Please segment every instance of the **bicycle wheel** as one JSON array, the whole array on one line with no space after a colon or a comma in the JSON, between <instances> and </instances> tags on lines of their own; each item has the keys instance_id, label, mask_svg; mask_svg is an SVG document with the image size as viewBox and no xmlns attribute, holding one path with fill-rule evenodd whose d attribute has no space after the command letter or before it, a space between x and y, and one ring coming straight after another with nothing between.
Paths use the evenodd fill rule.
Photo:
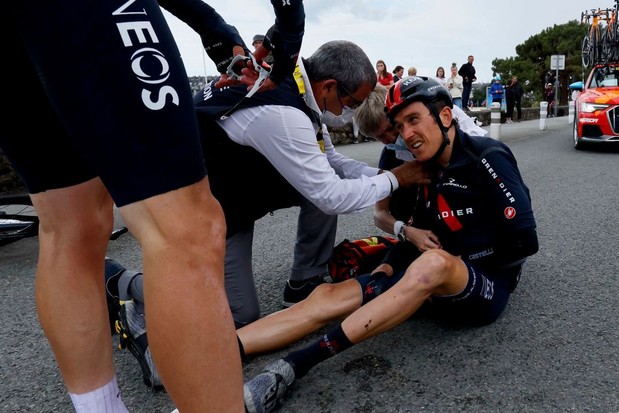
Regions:
<instances>
[{"instance_id":1,"label":"bicycle wheel","mask_svg":"<svg viewBox=\"0 0 619 413\"><path fill-rule=\"evenodd\" d=\"M613 61L615 54L615 40L614 35L615 31L614 24L608 26L602 38L602 55L605 61Z\"/></svg>"},{"instance_id":2,"label":"bicycle wheel","mask_svg":"<svg viewBox=\"0 0 619 413\"><path fill-rule=\"evenodd\" d=\"M24 238L38 236L39 221L28 194L12 194L10 195L0 195L0 246L6 245Z\"/></svg>"},{"instance_id":3,"label":"bicycle wheel","mask_svg":"<svg viewBox=\"0 0 619 413\"><path fill-rule=\"evenodd\" d=\"M592 60L592 55L593 49L591 46L590 40L588 35L587 35L583 38L582 45L582 51L581 49L582 57L582 63L583 67L587 68L591 65L593 58Z\"/></svg>"}]
</instances>

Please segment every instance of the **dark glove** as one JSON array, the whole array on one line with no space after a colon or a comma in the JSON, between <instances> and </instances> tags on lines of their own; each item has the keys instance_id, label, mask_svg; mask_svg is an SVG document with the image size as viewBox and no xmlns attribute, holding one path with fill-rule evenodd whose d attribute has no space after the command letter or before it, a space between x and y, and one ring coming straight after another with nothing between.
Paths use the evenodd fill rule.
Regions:
<instances>
[{"instance_id":1,"label":"dark glove","mask_svg":"<svg viewBox=\"0 0 619 413\"><path fill-rule=\"evenodd\" d=\"M201 37L202 43L208 55L214 62L218 71L221 73L225 73L228 66L233 59L232 50L234 46L240 46L243 48L245 56L249 56L250 52L241 37L238 31L234 26L227 24L221 27L226 29L225 30L219 31L216 36L211 35L207 37Z\"/></svg>"}]
</instances>

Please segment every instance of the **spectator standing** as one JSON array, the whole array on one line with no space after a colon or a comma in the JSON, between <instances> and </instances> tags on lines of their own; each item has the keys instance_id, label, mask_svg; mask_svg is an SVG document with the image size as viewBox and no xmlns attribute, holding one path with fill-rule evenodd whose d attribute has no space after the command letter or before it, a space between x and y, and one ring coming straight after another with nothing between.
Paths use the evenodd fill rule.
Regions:
<instances>
[{"instance_id":1,"label":"spectator standing","mask_svg":"<svg viewBox=\"0 0 619 413\"><path fill-rule=\"evenodd\" d=\"M386 63L382 60L378 60L376 64L377 76L377 82L384 86L388 87L394 84L394 77L387 69Z\"/></svg>"},{"instance_id":2,"label":"spectator standing","mask_svg":"<svg viewBox=\"0 0 619 413\"><path fill-rule=\"evenodd\" d=\"M490 87L489 92L491 94L492 100L491 104L492 103L499 102L497 103L502 104L503 97L504 93L500 75L496 75L493 82Z\"/></svg>"},{"instance_id":3,"label":"spectator standing","mask_svg":"<svg viewBox=\"0 0 619 413\"><path fill-rule=\"evenodd\" d=\"M506 123L513 123L512 117L513 115L515 99L514 94L513 85L513 81L510 79L505 86L504 93L505 91L506 109Z\"/></svg>"},{"instance_id":4,"label":"spectator standing","mask_svg":"<svg viewBox=\"0 0 619 413\"><path fill-rule=\"evenodd\" d=\"M417 74L417 68L413 66L412 66L410 67L409 67L407 72L408 74L408 76L416 76Z\"/></svg>"},{"instance_id":5,"label":"spectator standing","mask_svg":"<svg viewBox=\"0 0 619 413\"><path fill-rule=\"evenodd\" d=\"M461 109L463 108L462 100L463 86L463 78L458 73L458 69L456 63L452 63L450 76L447 80L447 87L452 97L453 103L455 105Z\"/></svg>"},{"instance_id":6,"label":"spectator standing","mask_svg":"<svg viewBox=\"0 0 619 413\"><path fill-rule=\"evenodd\" d=\"M548 104L547 111L547 117L553 117L554 113L555 95L552 83L547 83L545 88L544 91L544 102L545 100Z\"/></svg>"},{"instance_id":7,"label":"spectator standing","mask_svg":"<svg viewBox=\"0 0 619 413\"><path fill-rule=\"evenodd\" d=\"M521 105L522 103L522 99L524 95L524 91L521 84L519 82L517 76L512 76L511 89L513 93L514 99L514 106L517 112L517 121L520 122L522 118L522 109Z\"/></svg>"},{"instance_id":8,"label":"spectator standing","mask_svg":"<svg viewBox=\"0 0 619 413\"><path fill-rule=\"evenodd\" d=\"M394 68L393 72L394 76L394 83L400 80L403 76L404 70L403 66L399 65L398 65Z\"/></svg>"},{"instance_id":9,"label":"spectator standing","mask_svg":"<svg viewBox=\"0 0 619 413\"><path fill-rule=\"evenodd\" d=\"M254 52L261 46L263 45L265 39L265 35L260 34L256 34L253 38L252 45L254 48ZM270 65L273 63L273 57L272 53L269 52L267 56L262 60Z\"/></svg>"},{"instance_id":10,"label":"spectator standing","mask_svg":"<svg viewBox=\"0 0 619 413\"><path fill-rule=\"evenodd\" d=\"M546 85L549 83L551 83L554 87L555 80L555 76L553 72L552 71L548 71L544 79L544 85Z\"/></svg>"},{"instance_id":11,"label":"spectator standing","mask_svg":"<svg viewBox=\"0 0 619 413\"><path fill-rule=\"evenodd\" d=\"M446 82L445 71L443 67L441 66L439 66L436 71L436 75L435 78L442 86L446 86Z\"/></svg>"},{"instance_id":12,"label":"spectator standing","mask_svg":"<svg viewBox=\"0 0 619 413\"><path fill-rule=\"evenodd\" d=\"M465 107L468 107L468 103L469 101L472 88L472 83L477 80L476 75L476 71L473 65L474 59L474 55L469 55L467 59L467 63L463 64L458 71L458 73L463 79L463 85L462 100Z\"/></svg>"}]
</instances>

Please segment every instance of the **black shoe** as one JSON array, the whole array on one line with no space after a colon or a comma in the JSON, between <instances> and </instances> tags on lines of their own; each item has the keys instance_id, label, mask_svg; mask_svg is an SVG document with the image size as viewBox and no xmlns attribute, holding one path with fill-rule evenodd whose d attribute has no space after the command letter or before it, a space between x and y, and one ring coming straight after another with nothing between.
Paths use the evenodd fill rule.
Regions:
<instances>
[{"instance_id":1,"label":"black shoe","mask_svg":"<svg viewBox=\"0 0 619 413\"><path fill-rule=\"evenodd\" d=\"M144 315L138 311L133 301L127 301L122 304L119 314L119 320L116 324L116 330L120 336L120 341L119 348L123 349L127 347L138 361L142 371L143 381L146 385L155 389L162 389L163 385L153 361L151 355L148 342Z\"/></svg>"},{"instance_id":2,"label":"black shoe","mask_svg":"<svg viewBox=\"0 0 619 413\"><path fill-rule=\"evenodd\" d=\"M108 314L111 332L113 335L115 332L115 326L116 322L119 318L120 304L118 295L118 282L121 276L126 270L126 268L112 259L106 257L105 262L105 286Z\"/></svg>"},{"instance_id":3,"label":"black shoe","mask_svg":"<svg viewBox=\"0 0 619 413\"><path fill-rule=\"evenodd\" d=\"M293 281L296 285L292 285L290 279L286 284L284 289L282 306L286 308L291 306L307 298L314 289L319 285L327 282L325 279L326 273L306 280L298 285Z\"/></svg>"}]
</instances>

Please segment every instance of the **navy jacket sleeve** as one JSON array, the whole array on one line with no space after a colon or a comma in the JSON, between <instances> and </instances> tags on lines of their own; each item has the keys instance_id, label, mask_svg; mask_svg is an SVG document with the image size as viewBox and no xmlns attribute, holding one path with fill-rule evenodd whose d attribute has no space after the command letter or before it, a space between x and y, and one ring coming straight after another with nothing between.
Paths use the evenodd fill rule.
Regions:
<instances>
[{"instance_id":1,"label":"navy jacket sleeve","mask_svg":"<svg viewBox=\"0 0 619 413\"><path fill-rule=\"evenodd\" d=\"M275 13L276 18L275 23L269 30L266 35L264 46L271 51L274 63L270 78L274 83L278 84L289 75L293 73L299 54L301 48L304 31L305 17L304 8L302 0L292 0L288 1L276 0L271 0Z\"/></svg>"},{"instance_id":2,"label":"navy jacket sleeve","mask_svg":"<svg viewBox=\"0 0 619 413\"><path fill-rule=\"evenodd\" d=\"M233 57L232 52L233 47L237 45L242 46L247 56L249 52L237 29L233 26L226 23L224 19L210 6L201 0L158 0L159 5L184 22L199 34L203 45L207 53L216 65L217 69L220 73L225 73L228 65L231 61Z\"/></svg>"}]
</instances>

